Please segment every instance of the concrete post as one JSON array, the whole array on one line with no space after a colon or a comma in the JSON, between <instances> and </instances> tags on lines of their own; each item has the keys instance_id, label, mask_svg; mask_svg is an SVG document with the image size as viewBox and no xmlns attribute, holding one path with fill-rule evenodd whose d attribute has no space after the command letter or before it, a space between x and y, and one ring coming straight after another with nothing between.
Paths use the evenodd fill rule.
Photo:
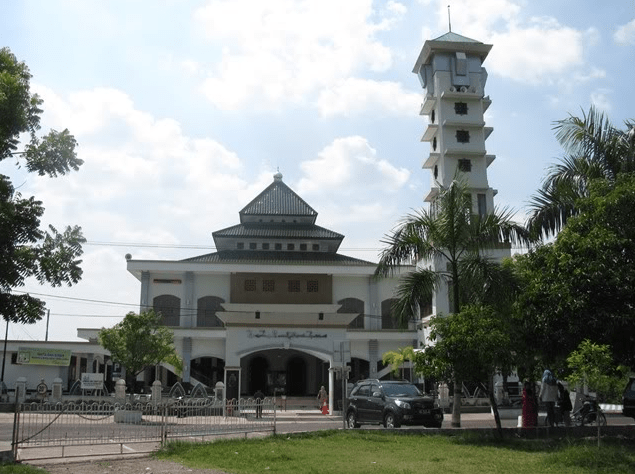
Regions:
<instances>
[{"instance_id":1,"label":"concrete post","mask_svg":"<svg viewBox=\"0 0 635 474\"><path fill-rule=\"evenodd\" d=\"M335 375L335 369L332 365L329 369L329 388L328 392L329 400L329 414L333 414L334 402Z\"/></svg>"},{"instance_id":2,"label":"concrete post","mask_svg":"<svg viewBox=\"0 0 635 474\"><path fill-rule=\"evenodd\" d=\"M225 396L224 389L225 387L223 382L220 381L215 384L214 392L215 394L215 400L220 401L224 400Z\"/></svg>"},{"instance_id":3,"label":"concrete post","mask_svg":"<svg viewBox=\"0 0 635 474\"><path fill-rule=\"evenodd\" d=\"M124 379L119 379L116 381L115 388L115 400L119 402L124 402L126 397L125 390L126 390L125 381Z\"/></svg>"},{"instance_id":4,"label":"concrete post","mask_svg":"<svg viewBox=\"0 0 635 474\"><path fill-rule=\"evenodd\" d=\"M160 381L159 380L155 380L152 385L151 394L152 392L151 400L152 398L152 403L155 405L159 404L162 398L162 385Z\"/></svg>"},{"instance_id":5,"label":"concrete post","mask_svg":"<svg viewBox=\"0 0 635 474\"><path fill-rule=\"evenodd\" d=\"M62 379L58 377L54 379L52 387L52 397L51 397L53 401L61 401L62 397Z\"/></svg>"},{"instance_id":6,"label":"concrete post","mask_svg":"<svg viewBox=\"0 0 635 474\"><path fill-rule=\"evenodd\" d=\"M15 393L16 403L24 403L26 399L26 385L27 381L25 377L19 377L16 382Z\"/></svg>"}]
</instances>

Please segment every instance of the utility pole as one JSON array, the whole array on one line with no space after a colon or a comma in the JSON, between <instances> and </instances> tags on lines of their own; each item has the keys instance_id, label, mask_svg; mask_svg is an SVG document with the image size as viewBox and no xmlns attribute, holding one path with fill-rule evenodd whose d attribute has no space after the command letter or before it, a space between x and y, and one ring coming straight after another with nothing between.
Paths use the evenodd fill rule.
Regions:
<instances>
[{"instance_id":1,"label":"utility pole","mask_svg":"<svg viewBox=\"0 0 635 474\"><path fill-rule=\"evenodd\" d=\"M49 325L50 313L50 309L48 309L47 312L47 321L46 326L45 341L48 341L48 335Z\"/></svg>"},{"instance_id":2,"label":"utility pole","mask_svg":"<svg viewBox=\"0 0 635 474\"><path fill-rule=\"evenodd\" d=\"M6 323L6 329L5 333L4 346L2 364L2 368L0 378L0 383L4 383L5 364L7 347L8 333L9 320L7 318Z\"/></svg>"}]
</instances>

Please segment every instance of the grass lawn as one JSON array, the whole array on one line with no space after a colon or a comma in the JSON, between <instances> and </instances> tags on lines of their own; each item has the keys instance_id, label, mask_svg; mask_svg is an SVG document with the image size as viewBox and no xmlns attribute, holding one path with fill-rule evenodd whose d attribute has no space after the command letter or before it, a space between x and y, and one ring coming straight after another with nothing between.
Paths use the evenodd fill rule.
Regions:
<instances>
[{"instance_id":1,"label":"grass lawn","mask_svg":"<svg viewBox=\"0 0 635 474\"><path fill-rule=\"evenodd\" d=\"M24 464L11 463L7 462L0 462L0 473L5 474L44 474L47 472L45 470L28 465Z\"/></svg>"},{"instance_id":2,"label":"grass lawn","mask_svg":"<svg viewBox=\"0 0 635 474\"><path fill-rule=\"evenodd\" d=\"M635 442L631 440L604 440L598 449L596 439L583 440L517 439L502 440L488 439L466 433L456 436L424 435L374 430L335 430L296 435L282 435L244 440L224 440L201 444L182 442L171 443L156 455L160 458L180 462L191 468L214 468L237 474L269 473L362 474L377 473L398 474L431 472L448 474L503 473L526 474L547 473L561 474L610 473L635 473Z\"/></svg>"}]
</instances>

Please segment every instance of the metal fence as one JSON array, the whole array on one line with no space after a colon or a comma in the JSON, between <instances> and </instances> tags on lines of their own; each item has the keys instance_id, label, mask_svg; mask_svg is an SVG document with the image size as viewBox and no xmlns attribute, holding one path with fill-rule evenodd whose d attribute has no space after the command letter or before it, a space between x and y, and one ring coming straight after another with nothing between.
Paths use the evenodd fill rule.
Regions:
<instances>
[{"instance_id":1,"label":"metal fence","mask_svg":"<svg viewBox=\"0 0 635 474\"><path fill-rule=\"evenodd\" d=\"M123 404L98 402L37 403L19 404L16 409L13 436L13 451L15 459L38 459L147 452L153 451L170 439L179 438L202 439L213 436L258 432L276 432L276 408L273 399L256 400L252 399L243 399L225 402L220 400L200 398L181 399L171 399L165 403L156 404L148 403ZM31 457L26 453L37 449L36 457ZM134 450L128 446L137 443Z\"/></svg>"}]
</instances>

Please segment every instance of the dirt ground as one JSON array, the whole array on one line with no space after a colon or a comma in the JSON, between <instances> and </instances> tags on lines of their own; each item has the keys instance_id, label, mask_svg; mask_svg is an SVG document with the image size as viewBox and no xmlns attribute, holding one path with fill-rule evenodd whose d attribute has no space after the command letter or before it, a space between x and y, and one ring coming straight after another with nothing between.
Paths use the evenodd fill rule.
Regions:
<instances>
[{"instance_id":1,"label":"dirt ground","mask_svg":"<svg viewBox=\"0 0 635 474\"><path fill-rule=\"evenodd\" d=\"M151 457L136 457L123 459L57 463L55 464L33 464L44 469L51 474L165 474L177 474L182 473L205 474L229 474L222 471L210 469L192 469L175 462L158 460Z\"/></svg>"}]
</instances>

